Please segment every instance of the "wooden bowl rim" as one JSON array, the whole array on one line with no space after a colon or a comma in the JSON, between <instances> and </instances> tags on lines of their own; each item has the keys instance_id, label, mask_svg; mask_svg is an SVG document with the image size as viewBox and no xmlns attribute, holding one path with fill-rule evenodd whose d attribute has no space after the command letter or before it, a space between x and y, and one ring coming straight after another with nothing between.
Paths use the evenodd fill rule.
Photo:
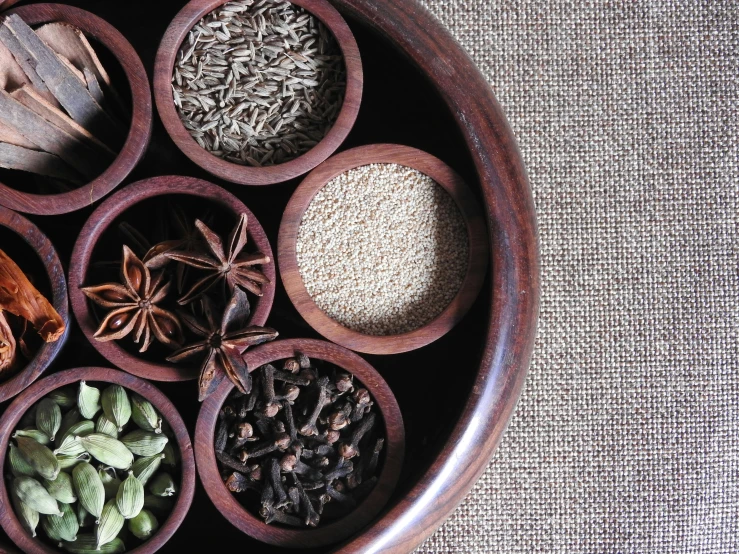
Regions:
<instances>
[{"instance_id":1,"label":"wooden bowl rim","mask_svg":"<svg viewBox=\"0 0 739 554\"><path fill-rule=\"evenodd\" d=\"M169 135L181 151L191 160L206 171L223 179L243 185L268 185L286 181L299 176L311 170L335 152L346 138L354 124L361 104L363 75L360 53L355 39L345 20L327 0L290 0L319 19L335 37L344 57L347 74L347 84L343 103L336 121L325 137L310 150L290 161L277 165L261 167L244 166L218 158L197 144L181 122L172 98L171 80L177 53L188 32L204 16L230 0L191 0L180 11L171 22L161 41L156 58L154 72L154 97L160 117Z\"/></svg>"},{"instance_id":2,"label":"wooden bowl rim","mask_svg":"<svg viewBox=\"0 0 739 554\"><path fill-rule=\"evenodd\" d=\"M115 56L125 73L132 99L130 128L124 144L112 164L100 175L90 182L67 192L46 195L23 192L0 183L0 203L12 209L23 212L42 215L55 215L75 211L90 205L107 195L123 181L143 157L151 137L152 123L152 102L148 78L144 66L134 48L124 36L107 21L85 10L62 4L41 3L18 7L0 15L17 14L31 26L56 21L64 21L79 28L88 36L99 42Z\"/></svg>"},{"instance_id":3,"label":"wooden bowl rim","mask_svg":"<svg viewBox=\"0 0 739 554\"><path fill-rule=\"evenodd\" d=\"M143 378L158 381L181 381L195 379L199 372L197 368L179 366L175 364L151 362L138 357L125 349L115 341L99 342L93 336L98 324L92 316L89 302L80 289L84 285L93 251L99 239L117 217L141 201L160 196L171 195L182 195L202 197L236 214L247 213L247 229L249 241L257 246L258 250L270 257L273 262L262 267L263 272L271 281L264 289L263 295L257 299L250 321L252 325L262 326L267 322L272 306L276 288L276 272L273 252L265 232L257 218L238 198L218 185L196 178L184 176L160 176L137 181L127 186L101 204L91 215L81 230L72 254L69 270L70 301L78 324L93 347L116 367Z\"/></svg>"},{"instance_id":4,"label":"wooden bowl rim","mask_svg":"<svg viewBox=\"0 0 739 554\"><path fill-rule=\"evenodd\" d=\"M373 144L353 148L333 156L316 168L305 178L292 195L283 214L278 237L278 261L282 282L294 306L312 328L329 340L356 351L373 354L395 354L410 351L427 345L448 333L468 312L482 288L488 264L487 230L480 210L472 192L461 177L440 159L419 149L397 144ZM453 199L465 222L469 247L466 274L458 292L446 308L431 321L414 330L400 334L379 336L362 333L344 326L331 318L319 308L307 291L299 272L296 250L298 232L304 214L314 197L330 180L349 170L366 165L394 163L415 169L435 180Z\"/></svg>"},{"instance_id":5,"label":"wooden bowl rim","mask_svg":"<svg viewBox=\"0 0 739 554\"><path fill-rule=\"evenodd\" d=\"M291 529L269 525L243 507L223 483L220 476L214 450L214 436L218 412L234 385L226 379L203 403L196 423L195 438L195 455L199 475L208 496L225 518L241 531L265 543L294 548L322 546L344 539L370 522L382 509L389 499L399 479L404 454L405 438L401 412L392 390L379 373L365 360L355 353L338 345L325 341L309 339L284 339L265 344L245 352L244 358L251 372L266 363L293 356L295 352L304 352L308 357L327 361L356 376L372 395L385 422L386 440L385 462L377 484L368 497L344 518L314 529Z\"/></svg>"},{"instance_id":6,"label":"wooden bowl rim","mask_svg":"<svg viewBox=\"0 0 739 554\"><path fill-rule=\"evenodd\" d=\"M177 440L181 461L181 475L180 490L172 512L160 528L149 540L133 550L127 551L131 554L150 554L155 552L171 538L186 516L194 496L196 472L192 444L186 427L178 411L169 399L153 385L145 380L118 370L100 367L83 367L61 371L47 377L31 386L15 399L0 419L0 476L4 470L7 446L18 422L30 406L51 391L65 385L83 380L105 382L118 384L139 394L151 402L169 424ZM29 535L21 525L10 503L5 479L0 479L0 514L5 513L6 517L1 517L0 524L13 542L25 552L36 554L57 554L58 550L52 549Z\"/></svg>"},{"instance_id":7,"label":"wooden bowl rim","mask_svg":"<svg viewBox=\"0 0 739 554\"><path fill-rule=\"evenodd\" d=\"M65 324L65 330L63 334L55 343L43 343L34 357L24 368L8 379L0 383L0 403L14 396L34 382L47 368L51 364L62 349L69 335L70 329L70 322L67 283L62 265L54 246L45 234L33 223L21 215L0 205L0 224L14 232L33 249L43 264L50 283L52 294L51 302Z\"/></svg>"}]
</instances>

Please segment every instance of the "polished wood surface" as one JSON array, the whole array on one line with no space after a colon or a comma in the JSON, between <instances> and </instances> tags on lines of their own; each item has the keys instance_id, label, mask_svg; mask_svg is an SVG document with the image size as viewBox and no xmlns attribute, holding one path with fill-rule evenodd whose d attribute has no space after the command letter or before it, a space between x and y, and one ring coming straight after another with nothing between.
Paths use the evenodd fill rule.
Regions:
<instances>
[{"instance_id":1,"label":"polished wood surface","mask_svg":"<svg viewBox=\"0 0 739 554\"><path fill-rule=\"evenodd\" d=\"M151 136L152 116L152 101L147 75L139 56L125 37L110 24L96 15L81 9L61 4L33 4L12 9L9 13L15 13L31 26L56 21L63 21L78 27L84 34L105 46L117 59L125 73L128 83L132 100L130 126L125 143L113 162L105 171L89 183L78 187L70 191L56 194L32 194L0 183L0 204L22 212L45 215L62 214L80 209L91 204L107 195L123 181L143 156ZM0 5L0 10L6 6L7 2Z\"/></svg>"},{"instance_id":2,"label":"polished wood surface","mask_svg":"<svg viewBox=\"0 0 739 554\"><path fill-rule=\"evenodd\" d=\"M154 95L159 114L168 132L176 144L191 160L210 173L232 182L247 185L266 185L286 181L308 172L331 155L342 143L349 133L356 119L361 102L363 78L361 59L355 38L345 21L332 5L325 0L291 0L294 4L301 6L321 20L333 34L343 54L347 72L347 84L344 102L334 125L324 138L309 151L290 161L272 166L258 167L243 166L216 157L197 144L181 122L173 101L171 82L175 60L180 47L192 27L205 15L229 0L192 0L184 6L172 22L163 37L157 56L154 71Z\"/></svg>"},{"instance_id":3,"label":"polished wood surface","mask_svg":"<svg viewBox=\"0 0 739 554\"><path fill-rule=\"evenodd\" d=\"M42 343L32 360L10 378L0 382L0 403L14 396L34 382L47 368L54 360L66 342L70 329L70 323L67 284L61 262L54 247L47 236L35 225L26 218L11 210L0 206L0 225L12 231L17 235L18 241L25 241L38 255L48 278L52 294L48 299L61 317L66 327L64 334L58 341L51 343ZM1 248L8 250L8 245L0 245Z\"/></svg>"},{"instance_id":4,"label":"polished wood surface","mask_svg":"<svg viewBox=\"0 0 739 554\"><path fill-rule=\"evenodd\" d=\"M384 421L386 441L383 466L376 486L365 500L343 518L313 529L295 529L266 524L262 519L246 510L225 486L220 475L214 451L214 436L220 408L234 386L226 379L214 393L204 401L198 419L195 434L195 452L199 475L208 495L218 509L232 524L245 533L267 543L294 548L307 548L326 545L342 540L354 533L372 520L388 501L397 483L403 462L405 437L403 421L398 404L389 386L377 371L357 354L329 342L305 339L288 339L265 344L247 351L244 357L250 372L265 364L291 357L300 351L311 358L327 361L354 375L369 390Z\"/></svg>"},{"instance_id":5,"label":"polished wood surface","mask_svg":"<svg viewBox=\"0 0 739 554\"><path fill-rule=\"evenodd\" d=\"M81 291L81 287L97 284L88 282L88 273L96 244L108 227L122 214L136 204L151 198L172 195L186 195L201 198L224 209L233 216L233 225L241 213L247 213L247 228L249 244L270 258L273 262L262 266L262 271L270 281L254 304L250 324L263 326L269 315L275 294L276 276L274 257L268 238L256 217L241 201L224 189L206 181L190 177L176 176L163 176L142 180L127 186L104 202L95 210L81 230L73 251L69 271L70 299L75 317L81 329L95 349L116 366L140 377L160 381L174 381L194 379L199 371L195 368L164 362L159 363L146 360L127 351L117 341L99 342L93 336L99 324L92 310L92 304Z\"/></svg>"},{"instance_id":6,"label":"polished wood surface","mask_svg":"<svg viewBox=\"0 0 739 554\"><path fill-rule=\"evenodd\" d=\"M483 283L488 263L487 231L482 214L471 191L455 171L438 158L415 148L390 144L375 144L351 149L330 158L312 171L295 191L286 208L281 223L278 242L278 261L283 285L299 313L314 329L329 340L356 351L374 354L396 354L420 348L440 338L453 328L469 310L479 293ZM413 168L430 177L446 190L456 203L465 221L469 246L468 265L465 277L459 291L446 308L431 322L413 331L397 335L373 336L349 329L332 319L318 307L307 291L298 268L296 248L299 229L304 213L319 190L335 177L353 168L374 163L393 163Z\"/></svg>"},{"instance_id":7,"label":"polished wood surface","mask_svg":"<svg viewBox=\"0 0 739 554\"><path fill-rule=\"evenodd\" d=\"M147 541L137 548L127 551L133 554L150 554L160 549L176 531L184 519L192 503L195 487L195 463L191 441L184 423L176 409L169 399L150 383L127 373L112 369L97 367L88 367L68 370L56 373L34 384L15 399L5 412L0 420L0 475L5 475L5 462L8 443L21 417L32 405L54 389L83 380L118 384L139 394L151 402L162 417L169 424L176 439L180 454L180 465L181 477L179 490L172 513L162 522L159 530ZM14 512L9 497L5 479L0 479L0 524L8 535L21 550L28 554L55 554L59 551L30 536L22 526Z\"/></svg>"}]
</instances>

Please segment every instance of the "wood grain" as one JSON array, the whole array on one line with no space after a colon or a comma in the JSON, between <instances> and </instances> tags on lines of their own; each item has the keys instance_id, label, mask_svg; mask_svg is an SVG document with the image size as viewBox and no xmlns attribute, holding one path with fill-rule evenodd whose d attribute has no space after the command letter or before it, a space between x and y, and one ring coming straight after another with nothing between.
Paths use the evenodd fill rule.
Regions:
<instances>
[{"instance_id":1,"label":"wood grain","mask_svg":"<svg viewBox=\"0 0 739 554\"><path fill-rule=\"evenodd\" d=\"M57 194L34 194L15 189L0 182L0 204L15 210L34 214L49 215L71 212L92 204L112 191L123 181L143 156L151 136L152 114L152 102L147 75L142 63L132 46L117 30L104 20L84 10L60 4L47 4L41 3L14 8L7 13L16 13L31 26L56 21L62 21L77 27L88 37L102 44L116 57L126 75L132 98L132 117L125 142L114 161L100 174L86 184L70 191ZM1 10L8 2L0 5Z\"/></svg>"},{"instance_id":2,"label":"wood grain","mask_svg":"<svg viewBox=\"0 0 739 554\"><path fill-rule=\"evenodd\" d=\"M229 0L190 0L176 16L163 36L157 55L154 70L154 95L158 112L167 131L180 150L195 163L212 174L235 183L247 185L266 185L286 181L308 172L329 157L341 144L349 133L356 119L361 101L363 77L360 55L354 36L345 21L332 5L325 0L291 0L295 4L302 7L322 21L335 37L344 57L347 73L347 83L344 101L336 122L324 138L309 151L290 161L278 165L263 167L242 166L216 157L198 145L181 122L173 101L171 82L176 55L189 30L204 16Z\"/></svg>"},{"instance_id":3,"label":"wood grain","mask_svg":"<svg viewBox=\"0 0 739 554\"><path fill-rule=\"evenodd\" d=\"M195 463L192 445L187 429L179 413L167 397L151 384L144 380L117 370L99 367L85 367L58 372L36 383L21 394L7 409L0 420L0 475L4 475L7 448L12 434L24 413L36 402L50 392L60 387L81 381L111 383L117 384L137 393L152 403L161 416L171 427L179 448L181 477L179 490L172 512L153 536L139 547L128 552L132 554L150 554L157 551L173 535L184 519L192 503L195 487ZM30 554L56 554L60 551L50 547L29 535L16 516L11 505L5 479L0 479L0 524L11 539L24 552Z\"/></svg>"},{"instance_id":4,"label":"wood grain","mask_svg":"<svg viewBox=\"0 0 739 554\"><path fill-rule=\"evenodd\" d=\"M376 144L351 149L330 158L311 172L296 190L287 205L281 222L278 243L278 258L282 282L296 309L315 330L328 339L353 350L374 354L395 354L420 348L440 338L454 327L468 311L479 294L486 272L488 260L487 232L482 214L470 190L459 175L442 161L426 152L406 146L390 144ZM459 291L442 313L426 325L413 331L397 335L375 336L358 332L344 326L329 317L316 304L307 291L299 272L296 249L298 233L303 216L315 195L333 178L351 169L374 163L393 163L413 168L430 177L446 190L456 203L466 224L469 248L466 274Z\"/></svg>"},{"instance_id":5,"label":"wood grain","mask_svg":"<svg viewBox=\"0 0 739 554\"><path fill-rule=\"evenodd\" d=\"M103 342L95 340L93 335L99 324L91 308L91 304L81 291L81 287L96 284L87 282L87 275L96 243L116 218L137 203L154 197L179 194L194 196L221 207L234 215L234 224L239 214L246 213L248 218L247 229L249 244L254 244L256 249L270 257L273 262L262 266L262 271L271 282L263 288L263 296L259 297L253 307L250 324L260 326L265 324L271 310L276 286L276 273L273 253L265 232L254 214L237 198L222 188L203 180L179 176L163 176L143 180L130 184L101 204L93 213L83 227L73 250L69 271L70 299L76 320L92 346L114 365L130 373L155 381L180 381L197 378L198 369L169 363L156 363L147 361L128 352L117 341Z\"/></svg>"},{"instance_id":6,"label":"wood grain","mask_svg":"<svg viewBox=\"0 0 739 554\"><path fill-rule=\"evenodd\" d=\"M0 383L0 403L16 395L38 379L60 352L69 335L70 323L67 289L67 284L61 262L51 242L36 226L24 217L6 208L0 206L0 225L14 231L18 236L18 240L24 240L37 253L42 262L51 286L52 296L49 300L62 319L66 328L64 334L58 341L51 343L43 343L32 360L12 377Z\"/></svg>"},{"instance_id":7,"label":"wood grain","mask_svg":"<svg viewBox=\"0 0 739 554\"><path fill-rule=\"evenodd\" d=\"M294 529L265 524L262 519L246 510L225 486L220 476L214 449L214 435L219 411L234 385L226 379L202 404L195 431L195 453L199 476L208 495L218 509L232 524L245 533L263 542L291 548L307 548L334 543L347 537L359 530L376 516L387 502L398 481L404 455L405 432L402 418L398 404L390 388L378 372L360 356L346 349L328 342L308 339L288 339L265 344L247 351L244 357L250 372L267 363L293 356L300 351L309 357L329 362L354 375L370 392L373 397L385 423L386 441L385 459L377 485L365 500L340 520L312 529Z\"/></svg>"},{"instance_id":8,"label":"wood grain","mask_svg":"<svg viewBox=\"0 0 739 554\"><path fill-rule=\"evenodd\" d=\"M539 306L539 259L534 204L522 161L507 121L486 80L445 28L415 0L334 0L337 7L373 29L411 60L425 74L453 113L469 149L477 171L485 204L492 264L492 306L486 339L475 381L468 400L444 448L420 480L382 517L336 551L345 553L396 554L411 552L447 518L472 487L487 466L509 421L524 382L534 343Z\"/></svg>"}]
</instances>

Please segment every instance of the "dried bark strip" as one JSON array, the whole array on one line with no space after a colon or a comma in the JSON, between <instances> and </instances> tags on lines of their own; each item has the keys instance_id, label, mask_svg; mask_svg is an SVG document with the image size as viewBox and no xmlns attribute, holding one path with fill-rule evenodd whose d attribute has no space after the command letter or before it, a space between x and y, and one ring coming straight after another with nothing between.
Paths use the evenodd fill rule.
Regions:
<instances>
[{"instance_id":1,"label":"dried bark strip","mask_svg":"<svg viewBox=\"0 0 739 554\"><path fill-rule=\"evenodd\" d=\"M0 121L16 129L24 135L27 139L36 144L42 149L59 157L88 178L94 178L104 171L107 166L96 150L91 149L68 133L57 127L36 113L14 99L6 91L0 91Z\"/></svg>"},{"instance_id":2,"label":"dried bark strip","mask_svg":"<svg viewBox=\"0 0 739 554\"><path fill-rule=\"evenodd\" d=\"M3 20L0 30L0 38L13 53L17 60L25 58L26 62L24 70L32 81L34 73L41 78L48 89L57 99L74 120L111 146L119 145L122 140L122 135L116 124L91 95L86 86L49 46L45 44L22 19L13 13Z\"/></svg>"},{"instance_id":3,"label":"dried bark strip","mask_svg":"<svg viewBox=\"0 0 739 554\"><path fill-rule=\"evenodd\" d=\"M80 176L74 172L71 168L58 157L52 154L5 143L0 143L0 167L8 169L25 171L37 174L66 180L75 183L80 183Z\"/></svg>"}]
</instances>

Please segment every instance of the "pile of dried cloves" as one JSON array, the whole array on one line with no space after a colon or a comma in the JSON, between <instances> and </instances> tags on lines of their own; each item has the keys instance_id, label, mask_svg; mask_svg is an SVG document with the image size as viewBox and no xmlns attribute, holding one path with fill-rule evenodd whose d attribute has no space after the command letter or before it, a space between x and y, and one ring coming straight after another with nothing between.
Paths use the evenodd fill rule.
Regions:
<instances>
[{"instance_id":1,"label":"pile of dried cloves","mask_svg":"<svg viewBox=\"0 0 739 554\"><path fill-rule=\"evenodd\" d=\"M282 370L268 363L253 372L254 387L247 395L235 388L221 409L215 439L215 450L227 488L235 493L243 493L246 507L253 507L266 522L296 527L316 527L322 522L336 520L350 511L370 493L376 484L384 441L383 423L369 392L349 374L332 365L298 354L282 362Z\"/></svg>"}]
</instances>

